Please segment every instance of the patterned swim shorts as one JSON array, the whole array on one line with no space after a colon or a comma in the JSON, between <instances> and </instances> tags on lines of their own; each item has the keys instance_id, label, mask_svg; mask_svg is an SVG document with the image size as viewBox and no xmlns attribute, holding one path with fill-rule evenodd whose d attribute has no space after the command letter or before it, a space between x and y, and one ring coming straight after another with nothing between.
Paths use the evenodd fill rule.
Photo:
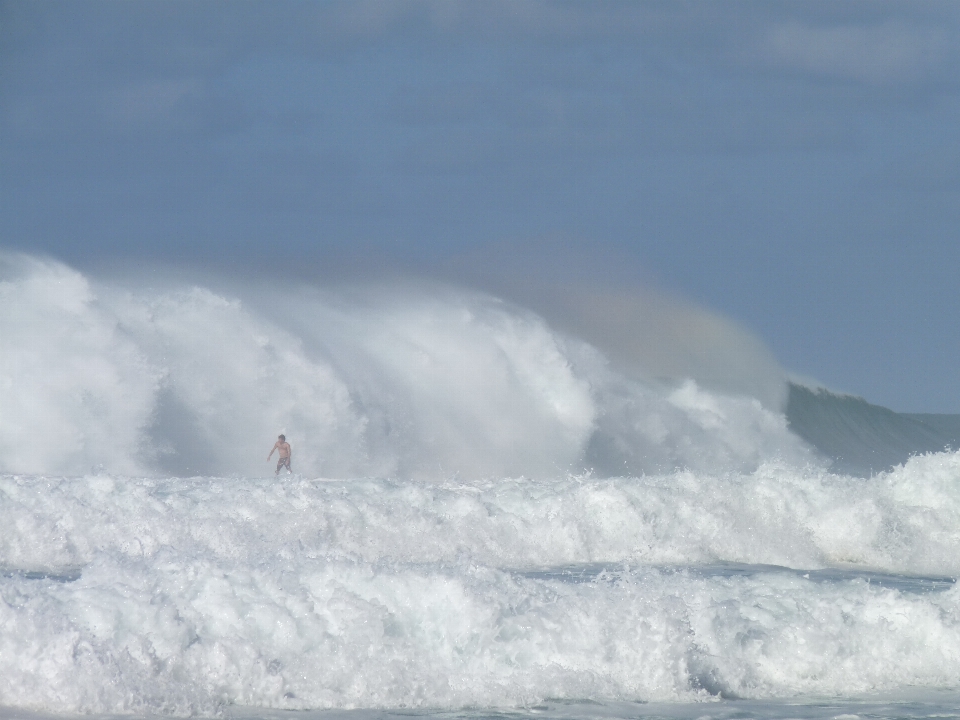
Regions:
<instances>
[{"instance_id":1,"label":"patterned swim shorts","mask_svg":"<svg viewBox=\"0 0 960 720\"><path fill-rule=\"evenodd\" d=\"M290 464L291 460L289 456L287 457L282 457L278 459L276 474L278 474L282 467L286 467L288 472L292 472Z\"/></svg>"}]
</instances>

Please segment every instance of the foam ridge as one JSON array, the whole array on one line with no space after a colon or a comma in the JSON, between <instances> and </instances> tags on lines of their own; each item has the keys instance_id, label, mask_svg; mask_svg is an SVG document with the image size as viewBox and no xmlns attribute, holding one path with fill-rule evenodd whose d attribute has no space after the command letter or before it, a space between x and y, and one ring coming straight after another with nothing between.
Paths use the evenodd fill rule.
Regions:
<instances>
[{"instance_id":1,"label":"foam ridge","mask_svg":"<svg viewBox=\"0 0 960 720\"><path fill-rule=\"evenodd\" d=\"M271 708L517 707L552 698L647 701L693 701L721 697L773 698L874 692L907 687L952 687L960 683L960 591L947 579L932 585L872 582L879 572L957 576L960 455L918 457L874 482L769 464L750 474L707 475L692 473L613 479L578 477L461 483L387 480L332 481L303 479L68 477L3 476L0 480L0 554L7 564L0 578L0 705L68 712L213 713L232 705ZM740 563L740 571L710 571L718 563ZM576 582L563 578L571 565L584 568Z\"/></svg>"}]
</instances>

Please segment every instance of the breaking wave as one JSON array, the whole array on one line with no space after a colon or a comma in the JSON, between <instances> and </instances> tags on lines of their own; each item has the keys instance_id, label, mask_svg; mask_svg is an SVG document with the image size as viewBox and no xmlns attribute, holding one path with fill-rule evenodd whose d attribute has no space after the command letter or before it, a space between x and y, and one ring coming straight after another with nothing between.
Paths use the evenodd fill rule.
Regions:
<instances>
[{"instance_id":1,"label":"breaking wave","mask_svg":"<svg viewBox=\"0 0 960 720\"><path fill-rule=\"evenodd\" d=\"M10 472L80 474L94 470L143 475L262 475L270 470L264 460L274 437L283 431L294 447L295 470L310 476L461 477L548 476L592 470L601 475L639 474L676 468L749 470L774 457L802 464L810 459L803 443L789 432L779 408L767 409L754 398L708 392L693 379L667 384L614 372L600 349L551 329L538 315L485 294L447 287L410 288L402 285L250 292L250 301L200 286L127 290L122 285L95 281L58 262L20 255L5 255L0 264L0 332L5 340L0 362L0 470Z\"/></svg>"},{"instance_id":2,"label":"breaking wave","mask_svg":"<svg viewBox=\"0 0 960 720\"><path fill-rule=\"evenodd\" d=\"M748 474L676 474L618 479L501 480L470 484L377 480L130 479L100 474L77 478L0 477L0 705L65 712L215 713L228 706L292 709L518 707L552 698L600 701L702 701L714 698L848 697L898 689L960 687L960 595L951 578L960 570L960 455L922 457L872 481L768 465Z\"/></svg>"},{"instance_id":3,"label":"breaking wave","mask_svg":"<svg viewBox=\"0 0 960 720\"><path fill-rule=\"evenodd\" d=\"M791 387L786 415L747 395L718 392L697 378L657 381L630 367L634 340L619 342L615 366L598 342L615 331L611 322L589 343L515 304L453 286L388 284L228 291L197 285L149 286L93 279L54 260L4 254L0 266L0 708L63 713L217 715L233 707L255 712L338 708L393 709L523 708L539 703L700 702L721 698L798 699L960 688L960 453L905 456L917 442L938 443L953 430L944 418L902 417L851 398ZM787 425L844 469L903 457L904 464L868 479L831 472ZM293 443L295 474L274 478L265 454L280 431ZM730 363L715 375L731 383Z\"/></svg>"}]
</instances>

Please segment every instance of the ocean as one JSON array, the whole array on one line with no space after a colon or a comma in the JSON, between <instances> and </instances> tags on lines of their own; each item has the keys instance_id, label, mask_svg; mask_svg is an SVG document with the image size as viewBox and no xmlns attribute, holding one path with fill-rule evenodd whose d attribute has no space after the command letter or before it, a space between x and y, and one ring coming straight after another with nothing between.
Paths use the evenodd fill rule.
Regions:
<instances>
[{"instance_id":1,"label":"ocean","mask_svg":"<svg viewBox=\"0 0 960 720\"><path fill-rule=\"evenodd\" d=\"M554 330L535 313L477 292L449 288L297 289L243 296L206 286L130 287L93 278L49 259L7 255L0 266L0 717L222 716L247 719L488 718L918 718L960 716L960 454L952 451L951 419L898 415L856 399L785 383L782 407L686 379L664 380L623 373L597 347ZM275 475L266 455L279 431L293 444L293 474Z\"/></svg>"}]
</instances>

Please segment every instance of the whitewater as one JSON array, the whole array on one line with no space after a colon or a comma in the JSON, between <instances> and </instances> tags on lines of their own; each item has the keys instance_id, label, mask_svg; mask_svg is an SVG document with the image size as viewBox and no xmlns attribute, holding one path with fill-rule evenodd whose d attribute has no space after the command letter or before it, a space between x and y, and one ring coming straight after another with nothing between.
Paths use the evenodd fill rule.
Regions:
<instances>
[{"instance_id":1,"label":"whitewater","mask_svg":"<svg viewBox=\"0 0 960 720\"><path fill-rule=\"evenodd\" d=\"M0 268L0 717L149 715L259 717L389 717L412 714L449 717L926 717L960 715L960 453L929 453L867 478L842 474L794 433L777 403L712 387L699 378L657 378L617 367L602 347L557 330L537 313L477 290L396 282L338 287L226 288L221 284L137 283L93 278L52 259L4 253ZM292 442L294 474L275 477L266 454L280 431Z\"/></svg>"}]
</instances>

